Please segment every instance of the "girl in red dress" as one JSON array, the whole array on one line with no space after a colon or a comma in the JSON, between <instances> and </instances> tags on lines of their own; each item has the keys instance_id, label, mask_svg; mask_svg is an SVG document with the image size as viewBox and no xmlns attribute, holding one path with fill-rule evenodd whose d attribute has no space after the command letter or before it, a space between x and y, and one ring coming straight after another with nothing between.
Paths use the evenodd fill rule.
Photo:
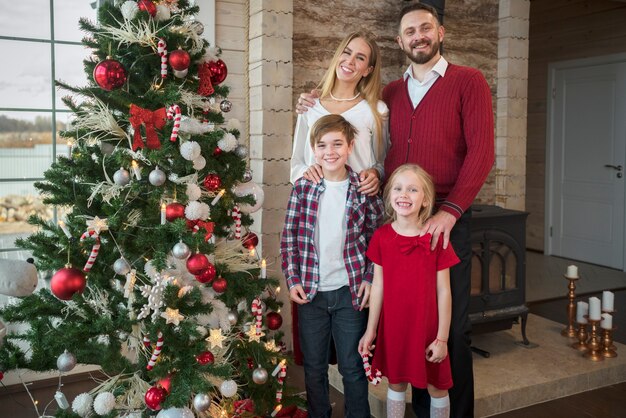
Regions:
<instances>
[{"instance_id":1,"label":"girl in red dress","mask_svg":"<svg viewBox=\"0 0 626 418\"><path fill-rule=\"evenodd\" d=\"M437 247L430 249L431 235L424 232L423 225L433 211L435 198L434 187L429 175L416 164L405 164L396 169L387 182L384 193L386 224L375 232L370 242L367 255L374 264L374 277L370 295L370 308L367 329L359 344L359 353L370 356L376 336L376 351L371 369L379 369L389 382L387 401L387 418L404 417L406 388L409 383L415 387L428 389L431 399L431 418L449 417L449 406L448 389L453 386L447 349L447 342L451 316L451 298L449 268L460 261L450 246L443 248L443 240L439 240Z\"/></svg>"}]
</instances>

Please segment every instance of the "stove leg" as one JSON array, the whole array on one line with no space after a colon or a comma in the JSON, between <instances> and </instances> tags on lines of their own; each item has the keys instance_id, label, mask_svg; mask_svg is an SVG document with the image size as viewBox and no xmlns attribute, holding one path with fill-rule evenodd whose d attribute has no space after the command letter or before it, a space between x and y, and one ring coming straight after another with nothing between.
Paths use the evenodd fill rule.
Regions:
<instances>
[{"instance_id":1,"label":"stove leg","mask_svg":"<svg viewBox=\"0 0 626 418\"><path fill-rule=\"evenodd\" d=\"M471 346L471 350L475 353L485 358L489 358L490 356L490 352L481 349L474 346Z\"/></svg>"},{"instance_id":2,"label":"stove leg","mask_svg":"<svg viewBox=\"0 0 626 418\"><path fill-rule=\"evenodd\" d=\"M523 313L521 316L522 320L521 324L522 340L523 344L528 346L530 343L527 337L526 332L526 328L528 316L528 313Z\"/></svg>"}]
</instances>

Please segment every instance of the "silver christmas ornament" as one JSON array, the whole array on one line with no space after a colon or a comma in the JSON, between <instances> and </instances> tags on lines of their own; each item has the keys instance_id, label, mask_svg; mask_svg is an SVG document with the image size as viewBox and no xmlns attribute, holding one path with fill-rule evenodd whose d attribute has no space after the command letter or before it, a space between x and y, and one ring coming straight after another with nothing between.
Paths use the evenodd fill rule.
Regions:
<instances>
[{"instance_id":1,"label":"silver christmas ornament","mask_svg":"<svg viewBox=\"0 0 626 418\"><path fill-rule=\"evenodd\" d=\"M230 325L233 326L237 324L238 318L237 313L233 311L229 311L227 315Z\"/></svg>"},{"instance_id":2,"label":"silver christmas ornament","mask_svg":"<svg viewBox=\"0 0 626 418\"><path fill-rule=\"evenodd\" d=\"M125 275L129 273L131 269L131 267L129 263L122 257L114 261L113 268L116 274L121 275Z\"/></svg>"},{"instance_id":3,"label":"silver christmas ornament","mask_svg":"<svg viewBox=\"0 0 626 418\"><path fill-rule=\"evenodd\" d=\"M59 371L64 372L68 372L72 370L76 366L77 362L76 357L71 353L66 350L57 358L57 367Z\"/></svg>"},{"instance_id":4,"label":"silver christmas ornament","mask_svg":"<svg viewBox=\"0 0 626 418\"><path fill-rule=\"evenodd\" d=\"M247 157L248 155L248 148L244 145L238 145L235 150L235 154L242 159Z\"/></svg>"},{"instance_id":5,"label":"silver christmas ornament","mask_svg":"<svg viewBox=\"0 0 626 418\"><path fill-rule=\"evenodd\" d=\"M244 183L246 183L252 180L252 172L250 169L246 169L246 170L244 173L242 181Z\"/></svg>"},{"instance_id":6,"label":"silver christmas ornament","mask_svg":"<svg viewBox=\"0 0 626 418\"><path fill-rule=\"evenodd\" d=\"M130 174L127 170L122 167L120 169L115 172L113 176L113 180L116 185L123 186L127 185L130 181Z\"/></svg>"},{"instance_id":7,"label":"silver christmas ornament","mask_svg":"<svg viewBox=\"0 0 626 418\"><path fill-rule=\"evenodd\" d=\"M198 35L202 35L202 34L204 31L204 26L201 22L195 21L189 25L197 34Z\"/></svg>"},{"instance_id":8,"label":"silver christmas ornament","mask_svg":"<svg viewBox=\"0 0 626 418\"><path fill-rule=\"evenodd\" d=\"M173 73L175 77L180 78L184 78L186 77L188 73L188 69L183 69L185 70L173 70Z\"/></svg>"},{"instance_id":9,"label":"silver christmas ornament","mask_svg":"<svg viewBox=\"0 0 626 418\"><path fill-rule=\"evenodd\" d=\"M175 258L180 259L185 259L189 257L190 253L190 249L186 244L181 241L174 245L174 246L172 250L172 254Z\"/></svg>"},{"instance_id":10,"label":"silver christmas ornament","mask_svg":"<svg viewBox=\"0 0 626 418\"><path fill-rule=\"evenodd\" d=\"M237 392L237 385L235 381L233 380L225 380L220 386L220 391L222 395L223 396L229 398L235 396Z\"/></svg>"},{"instance_id":11,"label":"silver christmas ornament","mask_svg":"<svg viewBox=\"0 0 626 418\"><path fill-rule=\"evenodd\" d=\"M266 383L268 379L268 374L267 370L260 366L253 371L252 375L252 379L254 383L261 385Z\"/></svg>"},{"instance_id":12,"label":"silver christmas ornament","mask_svg":"<svg viewBox=\"0 0 626 418\"><path fill-rule=\"evenodd\" d=\"M155 169L150 172L149 177L149 181L152 185L157 186L162 186L165 182L167 178L166 174L157 166Z\"/></svg>"},{"instance_id":13,"label":"silver christmas ornament","mask_svg":"<svg viewBox=\"0 0 626 418\"><path fill-rule=\"evenodd\" d=\"M230 111L232 108L232 102L226 99L225 99L220 102L220 107L221 111L226 113Z\"/></svg>"},{"instance_id":14,"label":"silver christmas ornament","mask_svg":"<svg viewBox=\"0 0 626 418\"><path fill-rule=\"evenodd\" d=\"M199 412L203 412L208 410L211 404L211 399L209 395L204 393L200 393L196 394L193 400L193 405L195 409Z\"/></svg>"}]
</instances>

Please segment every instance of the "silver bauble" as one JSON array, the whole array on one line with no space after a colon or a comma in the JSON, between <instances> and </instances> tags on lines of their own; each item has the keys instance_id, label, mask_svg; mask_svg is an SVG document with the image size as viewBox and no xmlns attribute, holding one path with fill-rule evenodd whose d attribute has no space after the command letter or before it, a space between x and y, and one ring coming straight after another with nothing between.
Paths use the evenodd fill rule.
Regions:
<instances>
[{"instance_id":1,"label":"silver bauble","mask_svg":"<svg viewBox=\"0 0 626 418\"><path fill-rule=\"evenodd\" d=\"M123 186L127 185L130 181L130 174L127 170L122 167L120 169L115 172L113 176L113 180L116 185Z\"/></svg>"},{"instance_id":2,"label":"silver bauble","mask_svg":"<svg viewBox=\"0 0 626 418\"><path fill-rule=\"evenodd\" d=\"M195 409L199 412L203 412L209 409L211 405L211 397L207 394L203 393L200 393L196 394L193 400L193 405Z\"/></svg>"},{"instance_id":3,"label":"silver bauble","mask_svg":"<svg viewBox=\"0 0 626 418\"><path fill-rule=\"evenodd\" d=\"M260 366L254 370L252 374L252 378L253 382L260 385L266 383L268 379L268 373L266 369Z\"/></svg>"},{"instance_id":4,"label":"silver bauble","mask_svg":"<svg viewBox=\"0 0 626 418\"><path fill-rule=\"evenodd\" d=\"M59 371L64 372L68 372L72 370L76 366L77 362L76 357L71 353L66 350L57 358L57 367Z\"/></svg>"},{"instance_id":5,"label":"silver bauble","mask_svg":"<svg viewBox=\"0 0 626 418\"><path fill-rule=\"evenodd\" d=\"M244 183L246 183L252 180L252 172L250 169L246 169L246 170L244 173L242 181Z\"/></svg>"},{"instance_id":6,"label":"silver bauble","mask_svg":"<svg viewBox=\"0 0 626 418\"><path fill-rule=\"evenodd\" d=\"M167 177L165 173L157 167L149 173L149 181L152 185L157 186L162 186L166 181Z\"/></svg>"},{"instance_id":7,"label":"silver bauble","mask_svg":"<svg viewBox=\"0 0 626 418\"><path fill-rule=\"evenodd\" d=\"M229 311L227 315L230 325L233 326L237 324L238 318L237 313L233 311Z\"/></svg>"},{"instance_id":8,"label":"silver bauble","mask_svg":"<svg viewBox=\"0 0 626 418\"><path fill-rule=\"evenodd\" d=\"M221 111L226 113L230 111L232 108L232 102L226 99L225 99L220 102L220 107Z\"/></svg>"},{"instance_id":9,"label":"silver bauble","mask_svg":"<svg viewBox=\"0 0 626 418\"><path fill-rule=\"evenodd\" d=\"M202 34L204 31L204 26L201 22L195 21L189 25L196 33L198 35L202 35Z\"/></svg>"},{"instance_id":10,"label":"silver bauble","mask_svg":"<svg viewBox=\"0 0 626 418\"><path fill-rule=\"evenodd\" d=\"M190 253L190 249L185 243L181 241L174 245L174 246L172 250L172 254L175 258L180 259L185 259L189 257Z\"/></svg>"},{"instance_id":11,"label":"silver bauble","mask_svg":"<svg viewBox=\"0 0 626 418\"><path fill-rule=\"evenodd\" d=\"M235 150L235 154L242 159L247 157L248 155L248 148L244 145L238 145Z\"/></svg>"},{"instance_id":12,"label":"silver bauble","mask_svg":"<svg viewBox=\"0 0 626 418\"><path fill-rule=\"evenodd\" d=\"M122 257L115 261L113 265L113 269L115 273L121 275L125 275L129 273L131 269L131 267L129 263Z\"/></svg>"},{"instance_id":13,"label":"silver bauble","mask_svg":"<svg viewBox=\"0 0 626 418\"><path fill-rule=\"evenodd\" d=\"M173 70L173 73L175 77L180 78L184 78L186 77L188 73L188 69L183 69L185 70Z\"/></svg>"},{"instance_id":14,"label":"silver bauble","mask_svg":"<svg viewBox=\"0 0 626 418\"><path fill-rule=\"evenodd\" d=\"M235 396L237 392L237 383L233 380L225 380L220 386L220 391L223 396L229 398Z\"/></svg>"}]
</instances>

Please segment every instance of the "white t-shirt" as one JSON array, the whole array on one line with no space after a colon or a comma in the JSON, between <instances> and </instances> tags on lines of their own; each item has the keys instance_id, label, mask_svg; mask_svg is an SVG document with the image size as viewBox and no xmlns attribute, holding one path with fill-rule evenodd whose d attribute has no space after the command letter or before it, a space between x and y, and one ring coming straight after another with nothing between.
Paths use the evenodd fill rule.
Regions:
<instances>
[{"instance_id":1,"label":"white t-shirt","mask_svg":"<svg viewBox=\"0 0 626 418\"><path fill-rule=\"evenodd\" d=\"M345 244L347 223L346 218L346 203L349 184L348 177L345 181L334 182L324 179L324 185L325 189L320 195L318 206L317 222L315 227L314 238L319 264L319 274L320 280L318 286L318 291L332 291L349 284L348 274L345 265L343 254Z\"/></svg>"},{"instance_id":2,"label":"white t-shirt","mask_svg":"<svg viewBox=\"0 0 626 418\"><path fill-rule=\"evenodd\" d=\"M379 151L375 120L367 100L362 100L354 106L341 114L344 118L356 128L357 132L352 153L348 159L348 164L355 172L359 173L365 169L374 168L378 170L382 177L384 173L383 163L388 143L388 109L383 101L378 101L378 111L382 118L383 147L379 153ZM298 115L294 138L291 162L290 182L293 184L298 178L302 177L307 168L315 163L313 151L310 145L310 131L317 120L326 115L331 114L321 104L317 98L314 105L307 112Z\"/></svg>"}]
</instances>

